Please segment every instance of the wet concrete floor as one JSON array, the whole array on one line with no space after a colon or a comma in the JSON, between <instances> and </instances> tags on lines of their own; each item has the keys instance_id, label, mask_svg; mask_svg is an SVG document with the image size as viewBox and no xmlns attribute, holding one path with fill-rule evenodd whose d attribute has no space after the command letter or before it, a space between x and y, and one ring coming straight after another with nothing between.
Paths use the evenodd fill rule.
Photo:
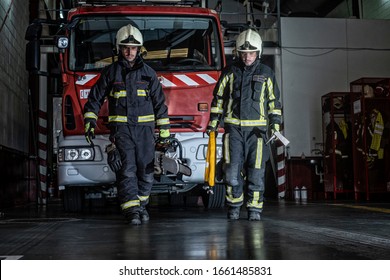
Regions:
<instances>
[{"instance_id":1,"label":"wet concrete floor","mask_svg":"<svg viewBox=\"0 0 390 280\"><path fill-rule=\"evenodd\" d=\"M361 203L336 201L297 203L293 201L266 201L261 222L251 222L246 220L246 212L242 209L240 221L229 221L226 217L226 209L208 209L198 206L175 206L152 204L150 208L151 219L149 223L138 226L127 225L117 209L94 209L78 213L65 213L62 209L61 203L57 202L44 207L33 206L2 210L4 215L0 220L0 259L49 260L169 260L248 260L252 259L269 260L390 260L390 203Z\"/></svg>"}]
</instances>

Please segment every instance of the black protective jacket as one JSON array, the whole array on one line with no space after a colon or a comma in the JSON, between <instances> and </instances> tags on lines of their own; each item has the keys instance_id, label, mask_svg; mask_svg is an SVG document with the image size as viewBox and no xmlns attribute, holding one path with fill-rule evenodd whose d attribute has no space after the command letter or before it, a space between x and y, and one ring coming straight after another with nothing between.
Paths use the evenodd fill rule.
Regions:
<instances>
[{"instance_id":1,"label":"black protective jacket","mask_svg":"<svg viewBox=\"0 0 390 280\"><path fill-rule=\"evenodd\" d=\"M225 68L214 90L214 96L211 107L210 121L216 120L219 122L223 122L223 126L228 130L230 126L240 127L243 130L252 130L255 126L266 132L268 124L273 129L278 130L281 123L281 104L279 100L280 94L276 81L274 73L269 67L261 63L258 59L249 67L245 66L241 60Z\"/></svg>"},{"instance_id":2,"label":"black protective jacket","mask_svg":"<svg viewBox=\"0 0 390 280\"><path fill-rule=\"evenodd\" d=\"M133 67L120 55L117 61L103 69L102 73L98 81L92 88L88 97L88 101L84 107L84 118L92 118L97 120L99 110L105 99L108 98L109 104L109 125L112 126L124 124L137 125L155 126L155 123L161 129L168 129L169 125L168 110L165 104L165 97L160 83L155 72L151 67L144 63L141 57L137 58Z\"/></svg>"}]
</instances>

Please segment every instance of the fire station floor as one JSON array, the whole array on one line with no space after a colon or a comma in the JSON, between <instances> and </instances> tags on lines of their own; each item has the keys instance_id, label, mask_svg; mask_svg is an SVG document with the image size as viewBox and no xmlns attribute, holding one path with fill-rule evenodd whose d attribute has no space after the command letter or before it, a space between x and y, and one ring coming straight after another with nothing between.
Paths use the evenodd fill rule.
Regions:
<instances>
[{"instance_id":1,"label":"fire station floor","mask_svg":"<svg viewBox=\"0 0 390 280\"><path fill-rule=\"evenodd\" d=\"M94 208L78 213L65 213L60 201L49 202L46 207L36 206L20 207L12 209L2 209L2 216L0 220L0 259L49 260L209 260L251 260L386 260L390 260L390 202L364 202L329 200L320 202L269 201L265 201L262 221L254 222L246 221L246 211L241 209L241 219L237 221L227 221L226 209L207 209L198 205L187 205L173 206L162 203L163 199L154 197L149 210L151 218L149 223L138 226L127 225L116 207Z\"/></svg>"}]
</instances>

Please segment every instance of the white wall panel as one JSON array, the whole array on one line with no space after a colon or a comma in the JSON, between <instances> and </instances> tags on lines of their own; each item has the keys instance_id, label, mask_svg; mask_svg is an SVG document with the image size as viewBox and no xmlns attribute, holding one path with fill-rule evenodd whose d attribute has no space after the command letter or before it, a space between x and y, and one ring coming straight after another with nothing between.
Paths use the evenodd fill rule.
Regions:
<instances>
[{"instance_id":1,"label":"white wall panel","mask_svg":"<svg viewBox=\"0 0 390 280\"><path fill-rule=\"evenodd\" d=\"M281 27L282 71L282 83L281 87L283 98L285 135L291 142L289 150L290 156L315 155L311 153L313 148L318 148L317 144L322 142L322 127L321 96L331 91L349 91L349 82L362 77L390 77L390 51L377 51L381 49L389 48L390 36L385 36L386 30L390 30L390 21L337 19L303 18L282 18Z\"/></svg>"},{"instance_id":2,"label":"white wall panel","mask_svg":"<svg viewBox=\"0 0 390 280\"><path fill-rule=\"evenodd\" d=\"M345 47L346 43L346 24L344 19L335 19L303 18L281 18L281 24L282 46L285 48L293 47L308 48L326 48Z\"/></svg>"},{"instance_id":3,"label":"white wall panel","mask_svg":"<svg viewBox=\"0 0 390 280\"><path fill-rule=\"evenodd\" d=\"M390 30L389 28L390 24L390 20L368 20L348 19L350 20L345 20L346 22L348 46L352 48L371 48L375 50L380 49L390 49Z\"/></svg>"}]
</instances>

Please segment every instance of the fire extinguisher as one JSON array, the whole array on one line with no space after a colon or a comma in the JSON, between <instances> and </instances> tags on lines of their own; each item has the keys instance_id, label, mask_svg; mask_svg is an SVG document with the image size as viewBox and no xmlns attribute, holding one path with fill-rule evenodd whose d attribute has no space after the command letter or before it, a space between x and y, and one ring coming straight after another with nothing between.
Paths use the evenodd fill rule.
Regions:
<instances>
[{"instance_id":1,"label":"fire extinguisher","mask_svg":"<svg viewBox=\"0 0 390 280\"><path fill-rule=\"evenodd\" d=\"M300 200L301 196L300 190L298 186L297 185L294 189L294 196L295 200Z\"/></svg>"},{"instance_id":2,"label":"fire extinguisher","mask_svg":"<svg viewBox=\"0 0 390 280\"><path fill-rule=\"evenodd\" d=\"M301 199L302 201L306 201L307 199L307 188L304 186L301 187L301 192L300 196L301 194Z\"/></svg>"}]
</instances>

